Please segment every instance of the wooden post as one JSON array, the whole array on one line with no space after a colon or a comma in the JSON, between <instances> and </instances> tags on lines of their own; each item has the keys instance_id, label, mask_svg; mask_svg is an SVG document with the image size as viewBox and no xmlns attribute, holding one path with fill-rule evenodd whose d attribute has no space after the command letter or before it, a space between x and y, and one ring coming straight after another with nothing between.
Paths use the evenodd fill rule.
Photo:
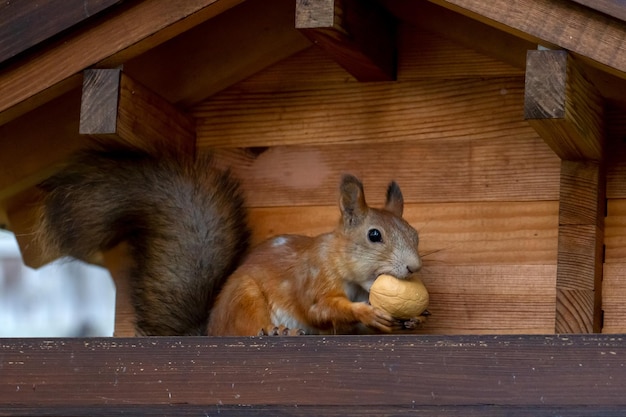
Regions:
<instances>
[{"instance_id":1,"label":"wooden post","mask_svg":"<svg viewBox=\"0 0 626 417\"><path fill-rule=\"evenodd\" d=\"M193 153L195 149L195 123L194 119L180 111L164 99L132 79L119 69L93 69L85 71L84 77L79 130L81 134L85 134L104 140L115 140L147 151L157 155L165 149L176 152Z\"/></svg>"},{"instance_id":2,"label":"wooden post","mask_svg":"<svg viewBox=\"0 0 626 417\"><path fill-rule=\"evenodd\" d=\"M298 0L296 4L296 27L313 42L326 51L334 60L351 74L359 81L390 81L395 79L396 63L395 26L394 18L381 5L371 0Z\"/></svg>"},{"instance_id":3,"label":"wooden post","mask_svg":"<svg viewBox=\"0 0 626 417\"><path fill-rule=\"evenodd\" d=\"M527 57L525 103L525 117L547 143L562 159L560 190L558 253L556 286L557 290L555 332L560 333L585 332L600 332L602 327L601 292L603 257L604 223L606 198L605 194L604 137L603 102L599 94L566 51L528 51Z\"/></svg>"}]
</instances>

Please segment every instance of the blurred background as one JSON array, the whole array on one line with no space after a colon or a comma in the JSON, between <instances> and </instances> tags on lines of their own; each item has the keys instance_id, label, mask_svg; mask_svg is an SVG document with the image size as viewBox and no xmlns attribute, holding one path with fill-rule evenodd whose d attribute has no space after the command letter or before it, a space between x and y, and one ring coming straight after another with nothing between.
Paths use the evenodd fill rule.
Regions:
<instances>
[{"instance_id":1,"label":"blurred background","mask_svg":"<svg viewBox=\"0 0 626 417\"><path fill-rule=\"evenodd\" d=\"M23 265L17 243L12 233L0 229L0 337L66 337L113 336L114 322L115 290L113 282L107 270L103 268L72 260L61 260L36 270Z\"/></svg>"}]
</instances>

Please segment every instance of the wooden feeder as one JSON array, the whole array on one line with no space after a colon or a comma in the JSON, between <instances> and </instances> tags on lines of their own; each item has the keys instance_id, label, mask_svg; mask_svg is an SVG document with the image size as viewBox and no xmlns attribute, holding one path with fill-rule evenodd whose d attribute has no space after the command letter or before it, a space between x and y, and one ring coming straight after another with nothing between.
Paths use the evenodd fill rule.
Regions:
<instances>
[{"instance_id":1,"label":"wooden feeder","mask_svg":"<svg viewBox=\"0 0 626 417\"><path fill-rule=\"evenodd\" d=\"M623 389L626 383L626 228L626 154L624 114L626 107L626 7L618 0L205 0L63 0L0 4L0 225L16 233L25 264L35 267L47 264L31 234L40 197L35 186L57 169L73 151L88 146L94 138L131 144L157 154L168 146L183 152L213 152L241 178L246 193L254 243L277 233L316 234L330 230L338 217L336 188L341 174L349 171L362 178L371 205L381 205L386 184L395 178L405 194L405 218L420 231L424 266L421 276L431 295L431 318L420 335L250 338L133 338L124 246L89 261L105 263L117 283L116 337L88 339L0 339L0 415L214 415L380 415L384 414L487 415L618 414L626 405Z\"/></svg>"}]
</instances>

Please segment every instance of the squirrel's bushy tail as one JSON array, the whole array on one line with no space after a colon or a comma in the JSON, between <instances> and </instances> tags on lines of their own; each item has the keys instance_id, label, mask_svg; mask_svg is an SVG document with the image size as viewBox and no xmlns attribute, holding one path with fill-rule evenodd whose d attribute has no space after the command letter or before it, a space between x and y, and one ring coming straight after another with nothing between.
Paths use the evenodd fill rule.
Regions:
<instances>
[{"instance_id":1,"label":"squirrel's bushy tail","mask_svg":"<svg viewBox=\"0 0 626 417\"><path fill-rule=\"evenodd\" d=\"M135 307L137 333L148 335L205 335L210 308L225 279L234 269L247 246L249 234L243 197L236 180L226 171L218 170L209 155L153 157L141 152L127 149L91 149L80 153L62 170L41 184L46 193L37 234L43 248L59 256L70 256L81 259L89 259L97 252L109 249L124 241L128 242L134 266L130 272L133 303Z\"/></svg>"}]
</instances>

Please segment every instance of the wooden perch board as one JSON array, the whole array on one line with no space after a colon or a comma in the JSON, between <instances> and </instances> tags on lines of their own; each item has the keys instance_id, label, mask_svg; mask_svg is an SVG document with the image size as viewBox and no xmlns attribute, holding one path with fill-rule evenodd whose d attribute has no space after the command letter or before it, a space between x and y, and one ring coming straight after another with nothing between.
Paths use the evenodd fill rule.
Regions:
<instances>
[{"instance_id":1,"label":"wooden perch board","mask_svg":"<svg viewBox=\"0 0 626 417\"><path fill-rule=\"evenodd\" d=\"M246 338L179 338L12 340L1 340L0 409L3 415L92 416L123 414L145 416L158 414L207 415L225 413L229 415L364 416L395 414L496 416L504 414L546 416L566 414L620 415L626 405L623 388L626 383L626 343L622 337L597 335L537 336L370 336Z\"/></svg>"},{"instance_id":2,"label":"wooden perch board","mask_svg":"<svg viewBox=\"0 0 626 417\"><path fill-rule=\"evenodd\" d=\"M373 0L296 0L296 27L359 81L390 81L395 79L396 64L395 21L386 9Z\"/></svg>"}]
</instances>

